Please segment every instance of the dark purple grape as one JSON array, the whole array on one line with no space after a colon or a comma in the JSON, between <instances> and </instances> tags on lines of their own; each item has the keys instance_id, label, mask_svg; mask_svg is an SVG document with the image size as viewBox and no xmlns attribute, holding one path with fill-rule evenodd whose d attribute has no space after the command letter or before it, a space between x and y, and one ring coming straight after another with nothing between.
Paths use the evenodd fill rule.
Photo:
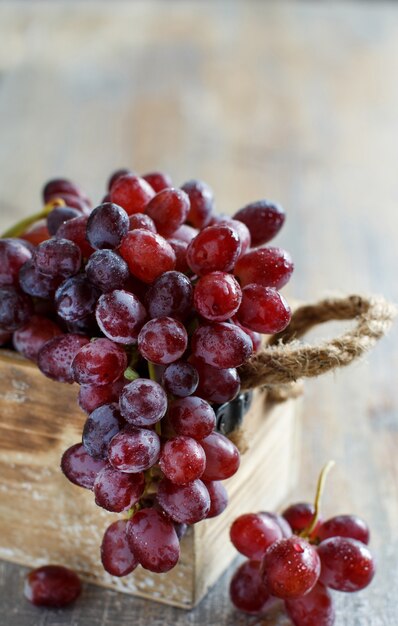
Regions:
<instances>
[{"instance_id":1,"label":"dark purple grape","mask_svg":"<svg viewBox=\"0 0 398 626\"><path fill-rule=\"evenodd\" d=\"M193 288L190 280L183 273L175 271L168 271L161 275L150 287L147 293L147 306L149 314L151 318L166 317L171 317L183 321L192 313L193 299Z\"/></svg>"},{"instance_id":2,"label":"dark purple grape","mask_svg":"<svg viewBox=\"0 0 398 626\"><path fill-rule=\"evenodd\" d=\"M60 382L73 383L74 379L72 369L72 363L76 355L83 346L89 343L88 337L76 334L69 334L67 335L55 337L43 345L38 354L38 365L40 370L48 377Z\"/></svg>"},{"instance_id":3,"label":"dark purple grape","mask_svg":"<svg viewBox=\"0 0 398 626\"><path fill-rule=\"evenodd\" d=\"M127 264L120 256L111 250L106 249L102 250L98 250L91 255L86 265L85 270L89 281L104 292L112 291L123 287L129 277L129 272Z\"/></svg>"},{"instance_id":4,"label":"dark purple grape","mask_svg":"<svg viewBox=\"0 0 398 626\"><path fill-rule=\"evenodd\" d=\"M20 268L28 261L31 259L32 254L27 243L25 246L20 240L8 239L0 239L0 287L7 286L18 286L18 281Z\"/></svg>"},{"instance_id":5,"label":"dark purple grape","mask_svg":"<svg viewBox=\"0 0 398 626\"><path fill-rule=\"evenodd\" d=\"M72 368L74 380L80 384L101 385L109 384L120 378L127 366L127 357L123 348L116 344L105 338L99 338L83 346L81 350L76 355L72 364Z\"/></svg>"},{"instance_id":6,"label":"dark purple grape","mask_svg":"<svg viewBox=\"0 0 398 626\"><path fill-rule=\"evenodd\" d=\"M48 299L53 297L56 290L64 279L61 277L53 277L47 276L39 272L35 266L32 260L28 260L20 269L19 274L19 282L22 290L28 295L40 298Z\"/></svg>"},{"instance_id":7,"label":"dark purple grape","mask_svg":"<svg viewBox=\"0 0 398 626\"><path fill-rule=\"evenodd\" d=\"M211 403L222 404L231 401L238 395L240 388L240 379L236 368L219 369L210 366L203 361L191 358L194 365L199 375L199 383L195 394Z\"/></svg>"},{"instance_id":8,"label":"dark purple grape","mask_svg":"<svg viewBox=\"0 0 398 626\"><path fill-rule=\"evenodd\" d=\"M112 439L121 429L124 425L124 421L121 416L117 403L112 403L100 406L91 413L85 423L83 430L82 442L88 453L94 458L107 459L108 455L108 450L109 444Z\"/></svg>"},{"instance_id":9,"label":"dark purple grape","mask_svg":"<svg viewBox=\"0 0 398 626\"><path fill-rule=\"evenodd\" d=\"M29 296L15 288L10 286L0 288L0 331L4 331L9 332L17 330L27 323L33 312L33 304Z\"/></svg>"},{"instance_id":10,"label":"dark purple grape","mask_svg":"<svg viewBox=\"0 0 398 626\"><path fill-rule=\"evenodd\" d=\"M98 325L104 334L110 339L118 343L127 344L133 344L137 343L137 339L140 331L147 318L146 310L139 300L135 295L124 290L115 290L100 296L96 309L96 317Z\"/></svg>"},{"instance_id":11,"label":"dark purple grape","mask_svg":"<svg viewBox=\"0 0 398 626\"><path fill-rule=\"evenodd\" d=\"M159 573L166 572L173 568L178 562L180 551L179 543L176 531L173 523L163 514L159 511L153 508L144 508L137 512L127 523L127 537L130 548L142 566L148 570Z\"/></svg>"},{"instance_id":12,"label":"dark purple grape","mask_svg":"<svg viewBox=\"0 0 398 626\"><path fill-rule=\"evenodd\" d=\"M162 383L168 393L178 397L186 397L194 393L199 383L199 376L195 367L189 363L184 361L177 361L167 366L163 374Z\"/></svg>"},{"instance_id":13,"label":"dark purple grape","mask_svg":"<svg viewBox=\"0 0 398 626\"><path fill-rule=\"evenodd\" d=\"M106 530L101 545L101 560L104 568L110 575L120 577L125 576L133 571L138 566L138 561L130 548L127 538L126 530L128 522L127 520L117 520L110 525Z\"/></svg>"},{"instance_id":14,"label":"dark purple grape","mask_svg":"<svg viewBox=\"0 0 398 626\"><path fill-rule=\"evenodd\" d=\"M198 479L191 482L185 485L176 485L164 478L159 484L157 496L157 500L162 508L174 521L189 524L195 524L206 517L210 509L210 496L203 482Z\"/></svg>"},{"instance_id":15,"label":"dark purple grape","mask_svg":"<svg viewBox=\"0 0 398 626\"><path fill-rule=\"evenodd\" d=\"M58 315L67 322L73 322L87 317L93 313L100 294L99 290L88 281L85 274L80 274L65 280L58 288L55 294L55 302Z\"/></svg>"},{"instance_id":16,"label":"dark purple grape","mask_svg":"<svg viewBox=\"0 0 398 626\"><path fill-rule=\"evenodd\" d=\"M108 465L99 472L95 480L94 487L95 502L99 506L109 511L118 513L130 508L138 502L144 491L145 487L145 479L143 473L138 473L130 474L121 472Z\"/></svg>"},{"instance_id":17,"label":"dark purple grape","mask_svg":"<svg viewBox=\"0 0 398 626\"><path fill-rule=\"evenodd\" d=\"M146 427L156 423L162 419L166 413L167 409L167 397L165 392L159 384L151 380L142 378L139 378L134 381L126 385L120 395L120 409L125 420L134 426L142 427Z\"/></svg>"},{"instance_id":18,"label":"dark purple grape","mask_svg":"<svg viewBox=\"0 0 398 626\"><path fill-rule=\"evenodd\" d=\"M251 237L251 242L253 247L266 243L274 237L279 231L283 225L285 220L285 212L281 206L266 200L261 200L249 204L242 208L234 215L234 219L241 221L248 227Z\"/></svg>"},{"instance_id":19,"label":"dark purple grape","mask_svg":"<svg viewBox=\"0 0 398 626\"><path fill-rule=\"evenodd\" d=\"M82 257L79 247L71 240L57 238L49 239L38 245L34 252L33 259L36 267L39 272L48 276L55 277L60 276L66 278L78 273L81 266Z\"/></svg>"},{"instance_id":20,"label":"dark purple grape","mask_svg":"<svg viewBox=\"0 0 398 626\"><path fill-rule=\"evenodd\" d=\"M149 469L158 461L160 453L160 440L156 432L146 429L127 426L114 437L111 442L109 448L109 460L113 467L123 472L130 473L136 473Z\"/></svg>"},{"instance_id":21,"label":"dark purple grape","mask_svg":"<svg viewBox=\"0 0 398 626\"><path fill-rule=\"evenodd\" d=\"M81 487L92 490L94 486L95 479L99 472L107 466L106 462L100 459L94 459L90 456L81 443L77 443L66 450L63 454L61 461L61 467L62 471L69 481Z\"/></svg>"},{"instance_id":22,"label":"dark purple grape","mask_svg":"<svg viewBox=\"0 0 398 626\"><path fill-rule=\"evenodd\" d=\"M60 193L64 194L64 193L79 197L83 195L81 190L76 184L69 180L62 178L55 178L57 179L52 179L46 183L43 189L42 194L43 199L45 203L48 203L51 198Z\"/></svg>"},{"instance_id":23,"label":"dark purple grape","mask_svg":"<svg viewBox=\"0 0 398 626\"><path fill-rule=\"evenodd\" d=\"M67 206L57 206L47 215L47 228L50 235L53 236L57 233L58 228L65 222L81 215L81 211L75 208Z\"/></svg>"},{"instance_id":24,"label":"dark purple grape","mask_svg":"<svg viewBox=\"0 0 398 626\"><path fill-rule=\"evenodd\" d=\"M102 249L106 248L113 249L117 248L120 244L123 238L127 233L129 229L129 219L125 210L116 204L109 202L100 205L92 211L88 219L86 235L89 242L94 249Z\"/></svg>"},{"instance_id":25,"label":"dark purple grape","mask_svg":"<svg viewBox=\"0 0 398 626\"><path fill-rule=\"evenodd\" d=\"M56 324L46 317L33 315L26 324L13 333L13 344L16 350L30 360L36 361L40 350L45 343L54 337L63 334L62 330Z\"/></svg>"}]
</instances>

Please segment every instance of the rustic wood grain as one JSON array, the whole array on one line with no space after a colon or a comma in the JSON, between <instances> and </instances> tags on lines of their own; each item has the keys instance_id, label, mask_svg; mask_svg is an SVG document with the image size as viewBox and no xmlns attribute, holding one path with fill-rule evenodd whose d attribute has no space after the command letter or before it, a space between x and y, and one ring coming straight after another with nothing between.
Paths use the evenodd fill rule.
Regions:
<instances>
[{"instance_id":1,"label":"rustic wood grain","mask_svg":"<svg viewBox=\"0 0 398 626\"><path fill-rule=\"evenodd\" d=\"M231 213L248 201L265 196L279 200L289 212L286 226L276 242L290 250L297 265L288 293L308 302L329 292L376 292L398 301L397 275L398 189L397 165L398 159L398 8L395 3L327 2L163 2L99 3L0 3L0 227L40 206L39 187L50 176L64 174L77 179L98 200L109 171L124 164L143 171L157 167L168 170L178 184L191 176L203 177L215 188L219 209ZM398 369L398 336L396 328L361 364L306 385L304 446L300 483L292 498L310 498L320 466L331 456L337 461L324 502L325 513L354 512L367 518L373 531L372 545L378 559L378 574L372 586L358 595L341 594L337 599L337 626L390 626L397 623L397 598L398 436L396 373ZM8 626L98 626L159 624L233 626L288 623L277 616L263 621L238 615L231 609L227 596L228 574L224 576L197 609L188 614L89 586L81 601L68 611L44 613L27 605L20 596L25 569L2 563L0 570L1 609Z\"/></svg>"}]
</instances>

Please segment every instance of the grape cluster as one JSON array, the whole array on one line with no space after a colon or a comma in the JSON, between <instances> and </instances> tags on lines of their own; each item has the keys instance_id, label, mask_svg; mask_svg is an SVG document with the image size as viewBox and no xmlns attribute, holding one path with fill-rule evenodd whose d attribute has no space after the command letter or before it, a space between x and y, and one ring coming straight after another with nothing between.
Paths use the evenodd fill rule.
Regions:
<instances>
[{"instance_id":1,"label":"grape cluster","mask_svg":"<svg viewBox=\"0 0 398 626\"><path fill-rule=\"evenodd\" d=\"M110 525L104 535L101 550L103 566L111 575L125 576L139 564L154 572L166 572L176 565L180 551L179 542L188 525L221 514L227 504L227 493L221 482L234 474L239 466L239 452L232 442L216 429L216 406L233 400L241 389L238 369L259 348L262 335L283 331L291 317L290 308L279 291L289 279L294 267L288 252L276 247L263 247L280 229L286 217L282 207L264 200L245 206L233 218L215 214L213 193L207 184L194 179L175 189L168 175L156 172L141 176L124 168L111 175L106 196L94 210L87 196L72 182L59 178L46 184L43 191L45 221L33 221L29 228L16 228L0 241L0 345L12 344L23 355L36 362L41 371L52 380L80 384L78 402L87 415L81 440L64 452L60 468L71 482L92 491L97 506L126 516Z\"/></svg>"},{"instance_id":2,"label":"grape cluster","mask_svg":"<svg viewBox=\"0 0 398 626\"><path fill-rule=\"evenodd\" d=\"M369 529L362 519L354 515L339 515L323 521L317 517L315 507L308 503L298 503L289 507L280 515L267 512L243 514L234 521L230 530L230 538L236 549L248 559L238 567L230 582L230 597L235 607L250 614L262 614L271 608L278 599L283 601L287 613L295 626L333 626L335 615L330 589L345 592L354 592L365 588L371 581L375 572L374 560L367 546L369 539Z\"/></svg>"}]
</instances>

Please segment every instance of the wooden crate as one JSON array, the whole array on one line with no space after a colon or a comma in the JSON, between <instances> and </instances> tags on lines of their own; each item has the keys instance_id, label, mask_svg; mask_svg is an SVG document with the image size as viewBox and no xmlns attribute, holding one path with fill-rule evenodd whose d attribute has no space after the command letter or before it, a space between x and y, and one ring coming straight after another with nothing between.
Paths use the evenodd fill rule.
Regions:
<instances>
[{"instance_id":1,"label":"wooden crate","mask_svg":"<svg viewBox=\"0 0 398 626\"><path fill-rule=\"evenodd\" d=\"M153 574L140 567L133 573L122 579L111 577L101 567L99 548L104 530L117 516L96 507L92 492L70 484L61 473L59 465L62 452L80 439L85 416L76 403L77 387L47 380L34 365L13 352L0 351L0 558L29 566L36 566L50 562L64 564L79 571L84 580L119 591L188 609L196 605L237 554L229 541L228 529L232 520L241 513L263 509L273 510L285 500L297 476L298 450L298 400L291 400L278 404L268 403L264 392L256 392L244 422L249 449L242 457L241 467L236 475L225 482L230 498L229 506L221 516L198 524L190 529L182 541L180 563L169 574Z\"/></svg>"}]
</instances>

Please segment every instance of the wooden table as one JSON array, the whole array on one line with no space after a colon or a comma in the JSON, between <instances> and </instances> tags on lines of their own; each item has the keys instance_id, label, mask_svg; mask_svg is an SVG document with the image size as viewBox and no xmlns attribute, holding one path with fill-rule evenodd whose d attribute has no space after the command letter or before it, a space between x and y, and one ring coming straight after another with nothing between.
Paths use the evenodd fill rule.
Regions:
<instances>
[{"instance_id":1,"label":"wooden table","mask_svg":"<svg viewBox=\"0 0 398 626\"><path fill-rule=\"evenodd\" d=\"M0 3L0 229L40 207L39 189L47 178L62 174L79 181L96 200L100 200L109 171L125 165L144 171L160 167L170 172L177 184L191 177L202 177L214 188L220 211L233 212L246 202L265 196L280 201L288 211L287 225L276 242L290 250L297 265L288 294L310 302L327 293L380 293L397 301L398 165L398 6L378 3L145 2L63 3ZM398 414L398 345L396 328L363 362L344 371L307 384L304 418L303 459L299 485L291 500L312 498L318 470L332 456L337 462L324 501L325 514L354 512L368 519L373 532L372 544L380 569L372 587L355 596L338 595L337 626L391 626L397 623ZM188 613L90 587L73 609L50 613L32 608L21 596L25 569L2 562L0 569L1 614L7 626L191 625L288 624L282 616L263 621L235 614L227 598L229 571L195 611ZM343 330L344 325L333 325L330 333Z\"/></svg>"}]
</instances>

